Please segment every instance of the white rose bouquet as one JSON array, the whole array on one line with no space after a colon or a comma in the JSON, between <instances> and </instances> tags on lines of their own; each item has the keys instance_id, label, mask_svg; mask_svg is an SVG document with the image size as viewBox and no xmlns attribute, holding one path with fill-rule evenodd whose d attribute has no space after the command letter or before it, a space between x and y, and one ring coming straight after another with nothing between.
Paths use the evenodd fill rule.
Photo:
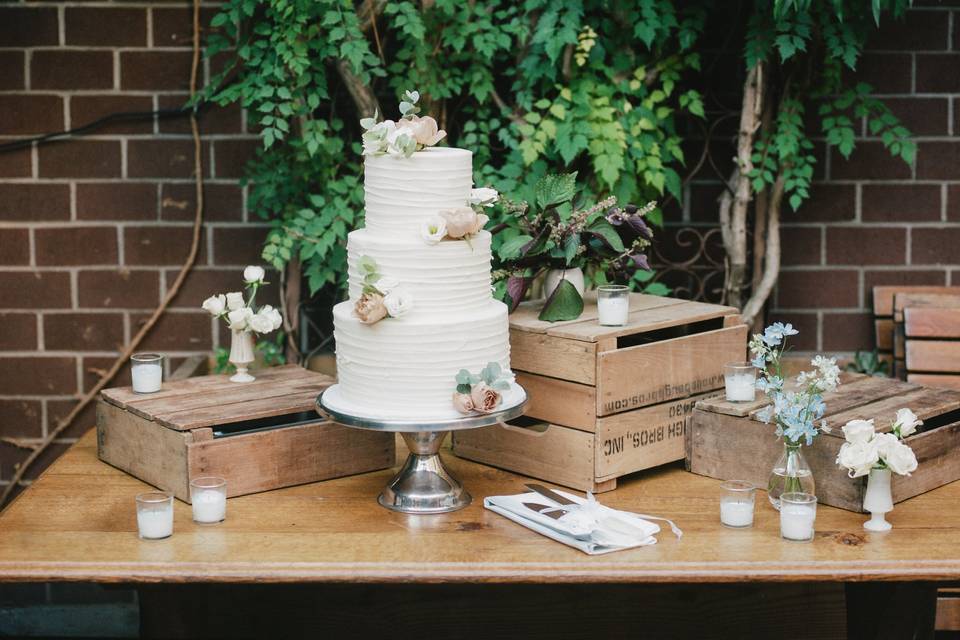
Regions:
<instances>
[{"instance_id":1,"label":"white rose bouquet","mask_svg":"<svg viewBox=\"0 0 960 640\"><path fill-rule=\"evenodd\" d=\"M923 424L909 408L901 408L897 413L889 432L876 433L873 420L852 420L842 427L846 442L841 446L837 459L837 464L847 469L849 477L854 478L868 475L872 469L889 469L899 475L909 475L917 468L918 464L915 454L909 446L902 441L916 431L918 426Z\"/></svg>"},{"instance_id":2,"label":"white rose bouquet","mask_svg":"<svg viewBox=\"0 0 960 640\"><path fill-rule=\"evenodd\" d=\"M242 291L238 291L214 295L206 299L202 304L202 308L217 318L223 318L232 331L252 331L259 334L267 334L279 328L282 324L282 317L279 311L270 305L263 305L258 309L253 306L257 292L265 283L265 271L261 266L252 265L245 268L243 274L245 288L248 292L246 298Z\"/></svg>"}]
</instances>

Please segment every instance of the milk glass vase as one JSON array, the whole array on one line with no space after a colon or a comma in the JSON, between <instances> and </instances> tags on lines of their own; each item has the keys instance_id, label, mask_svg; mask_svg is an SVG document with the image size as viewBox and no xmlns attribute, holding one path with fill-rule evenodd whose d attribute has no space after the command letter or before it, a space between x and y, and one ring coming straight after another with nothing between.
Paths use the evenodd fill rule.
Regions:
<instances>
[{"instance_id":1,"label":"milk glass vase","mask_svg":"<svg viewBox=\"0 0 960 640\"><path fill-rule=\"evenodd\" d=\"M863 505L864 509L870 512L872 518L863 524L865 530L877 532L888 531L893 527L885 518L885 514L893 510L891 483L891 469L874 469L870 470Z\"/></svg>"},{"instance_id":2,"label":"milk glass vase","mask_svg":"<svg viewBox=\"0 0 960 640\"><path fill-rule=\"evenodd\" d=\"M248 372L248 367L255 359L253 331L249 330L232 330L231 337L231 347L228 361L236 367L236 372L230 379L230 381L240 383L251 382L255 380L254 376Z\"/></svg>"},{"instance_id":3,"label":"milk glass vase","mask_svg":"<svg viewBox=\"0 0 960 640\"><path fill-rule=\"evenodd\" d=\"M780 510L780 496L785 493L803 493L815 495L815 482L810 468L802 453L802 446L785 439L783 452L774 465L768 481L768 498L775 509Z\"/></svg>"}]
</instances>

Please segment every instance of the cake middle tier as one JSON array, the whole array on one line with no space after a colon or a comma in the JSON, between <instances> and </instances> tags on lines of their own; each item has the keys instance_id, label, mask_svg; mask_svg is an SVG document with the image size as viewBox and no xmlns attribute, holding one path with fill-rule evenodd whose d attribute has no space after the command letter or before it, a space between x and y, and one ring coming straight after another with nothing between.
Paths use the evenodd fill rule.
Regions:
<instances>
[{"instance_id":1,"label":"cake middle tier","mask_svg":"<svg viewBox=\"0 0 960 640\"><path fill-rule=\"evenodd\" d=\"M397 280L413 296L413 314L417 316L455 311L467 311L483 309L491 302L491 234L483 230L468 242L461 240L447 240L431 246L415 235L396 234L386 238L362 229L351 232L348 237L348 279L350 300L356 300L362 295L363 277L358 266L359 259L365 255L376 261L381 275Z\"/></svg>"}]
</instances>

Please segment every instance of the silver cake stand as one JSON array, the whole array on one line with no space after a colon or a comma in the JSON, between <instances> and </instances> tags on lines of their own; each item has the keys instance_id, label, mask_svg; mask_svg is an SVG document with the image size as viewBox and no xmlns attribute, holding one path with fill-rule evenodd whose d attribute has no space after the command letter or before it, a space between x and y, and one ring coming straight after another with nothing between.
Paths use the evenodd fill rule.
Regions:
<instances>
[{"instance_id":1,"label":"silver cake stand","mask_svg":"<svg viewBox=\"0 0 960 640\"><path fill-rule=\"evenodd\" d=\"M337 394L337 384L327 389L318 396L316 403L318 411L333 421L346 426L361 429L400 433L410 452L403 466L378 497L379 504L391 510L414 514L432 514L449 512L461 509L469 505L472 499L461 483L448 472L439 455L440 447L448 432L490 426L522 415L527 405L526 393L516 384L519 393L514 393L511 404L489 414L468 416L442 420L399 420L368 417L337 407L336 401L331 401Z\"/></svg>"}]
</instances>

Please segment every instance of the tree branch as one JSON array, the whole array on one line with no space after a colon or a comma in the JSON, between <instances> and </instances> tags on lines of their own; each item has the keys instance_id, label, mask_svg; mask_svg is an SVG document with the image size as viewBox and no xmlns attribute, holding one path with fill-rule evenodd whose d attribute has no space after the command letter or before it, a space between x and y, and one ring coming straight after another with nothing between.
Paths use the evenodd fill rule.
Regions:
<instances>
[{"instance_id":1,"label":"tree branch","mask_svg":"<svg viewBox=\"0 0 960 640\"><path fill-rule=\"evenodd\" d=\"M363 83L350 67L349 63L343 59L339 59L336 64L337 70L356 106L360 117L372 117L374 113L379 111L379 103L371 88L367 85Z\"/></svg>"},{"instance_id":2,"label":"tree branch","mask_svg":"<svg viewBox=\"0 0 960 640\"><path fill-rule=\"evenodd\" d=\"M770 295L779 275L781 253L780 232L779 226L782 201L785 189L785 174L781 171L772 187L767 212L767 230L766 251L763 276L744 307L741 315L745 323L752 324L759 314Z\"/></svg>"}]
</instances>

